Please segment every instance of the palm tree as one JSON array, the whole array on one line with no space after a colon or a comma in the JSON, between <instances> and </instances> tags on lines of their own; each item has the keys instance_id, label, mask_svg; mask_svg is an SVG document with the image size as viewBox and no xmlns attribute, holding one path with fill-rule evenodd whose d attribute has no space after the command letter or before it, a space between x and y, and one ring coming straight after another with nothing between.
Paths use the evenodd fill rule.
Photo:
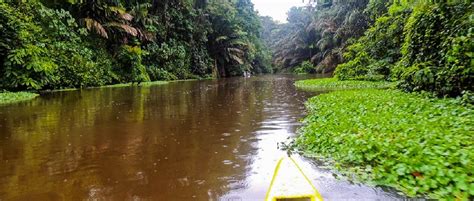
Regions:
<instances>
[{"instance_id":1,"label":"palm tree","mask_svg":"<svg viewBox=\"0 0 474 201\"><path fill-rule=\"evenodd\" d=\"M208 36L208 48L212 57L214 58L216 71L218 72L218 76L223 77L242 74L244 69L242 69L243 65L250 63L247 59L246 51L250 49L251 45L246 37L248 34L237 24L238 20L236 17L236 10L228 1L223 1L219 2L214 2L209 5L209 19L212 25L212 31Z\"/></svg>"},{"instance_id":2,"label":"palm tree","mask_svg":"<svg viewBox=\"0 0 474 201\"><path fill-rule=\"evenodd\" d=\"M134 26L134 16L124 8L119 0L68 0L69 6L61 6L64 7L68 7L73 15L80 20L87 29L87 30L92 31L104 38L124 43L128 42L127 37L137 37L148 38L144 31ZM132 14L140 15L140 10L136 7Z\"/></svg>"}]
</instances>

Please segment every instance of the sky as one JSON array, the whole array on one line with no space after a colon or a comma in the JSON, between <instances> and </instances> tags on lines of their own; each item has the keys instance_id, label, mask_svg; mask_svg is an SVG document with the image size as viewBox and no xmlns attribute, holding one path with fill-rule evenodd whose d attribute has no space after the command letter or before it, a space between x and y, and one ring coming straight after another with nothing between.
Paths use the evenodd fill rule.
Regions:
<instances>
[{"instance_id":1,"label":"sky","mask_svg":"<svg viewBox=\"0 0 474 201\"><path fill-rule=\"evenodd\" d=\"M282 22L286 22L287 14L287 12L291 7L296 6L303 6L305 5L302 0L251 0L254 4L255 9L258 11L261 16L270 16L275 20Z\"/></svg>"}]
</instances>

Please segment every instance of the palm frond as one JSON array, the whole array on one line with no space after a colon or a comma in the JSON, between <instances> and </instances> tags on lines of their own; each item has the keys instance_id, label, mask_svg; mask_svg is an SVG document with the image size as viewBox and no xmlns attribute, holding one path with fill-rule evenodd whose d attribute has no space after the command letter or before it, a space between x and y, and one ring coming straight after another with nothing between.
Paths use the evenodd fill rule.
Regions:
<instances>
[{"instance_id":1,"label":"palm frond","mask_svg":"<svg viewBox=\"0 0 474 201\"><path fill-rule=\"evenodd\" d=\"M86 18L82 19L84 20L86 27L90 32L92 29L95 30L96 33L105 38L108 38L108 36L107 32L103 26L97 21L91 18Z\"/></svg>"},{"instance_id":2,"label":"palm frond","mask_svg":"<svg viewBox=\"0 0 474 201\"><path fill-rule=\"evenodd\" d=\"M115 27L120 28L125 32L128 34L132 35L133 36L137 36L138 34L138 33L137 29L129 25L125 24L123 24L115 22L110 22L112 23L108 23L107 26Z\"/></svg>"},{"instance_id":3,"label":"palm frond","mask_svg":"<svg viewBox=\"0 0 474 201\"><path fill-rule=\"evenodd\" d=\"M238 56L238 55L231 54L227 55L233 60L237 62L239 64L244 64L244 63L243 59Z\"/></svg>"},{"instance_id":4,"label":"palm frond","mask_svg":"<svg viewBox=\"0 0 474 201\"><path fill-rule=\"evenodd\" d=\"M128 13L125 13L117 15L122 19L126 20L127 21L132 21L134 17L130 14Z\"/></svg>"},{"instance_id":5,"label":"palm frond","mask_svg":"<svg viewBox=\"0 0 474 201\"><path fill-rule=\"evenodd\" d=\"M227 48L227 51L231 53L242 55L245 53L244 51L238 48Z\"/></svg>"},{"instance_id":6,"label":"palm frond","mask_svg":"<svg viewBox=\"0 0 474 201\"><path fill-rule=\"evenodd\" d=\"M246 47L248 46L248 42L244 40L240 39L233 39L229 41L229 45L234 46L241 46Z\"/></svg>"},{"instance_id":7,"label":"palm frond","mask_svg":"<svg viewBox=\"0 0 474 201\"><path fill-rule=\"evenodd\" d=\"M139 29L137 28L138 35L142 40L153 41L155 40L154 34L145 30Z\"/></svg>"},{"instance_id":8,"label":"palm frond","mask_svg":"<svg viewBox=\"0 0 474 201\"><path fill-rule=\"evenodd\" d=\"M126 10L124 8L115 6L109 6L108 8L109 10L118 14L125 14L126 12Z\"/></svg>"},{"instance_id":9,"label":"palm frond","mask_svg":"<svg viewBox=\"0 0 474 201\"><path fill-rule=\"evenodd\" d=\"M226 40L229 38L226 36L220 36L216 38L216 42L220 42L221 41Z\"/></svg>"}]
</instances>

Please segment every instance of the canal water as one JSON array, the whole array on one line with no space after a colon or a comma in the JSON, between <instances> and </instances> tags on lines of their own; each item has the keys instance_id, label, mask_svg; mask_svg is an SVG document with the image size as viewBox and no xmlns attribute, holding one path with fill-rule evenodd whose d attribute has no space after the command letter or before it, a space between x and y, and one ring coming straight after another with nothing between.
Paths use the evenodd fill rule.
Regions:
<instances>
[{"instance_id":1,"label":"canal water","mask_svg":"<svg viewBox=\"0 0 474 201\"><path fill-rule=\"evenodd\" d=\"M272 75L247 78L234 78L214 80L173 82L169 84L144 87L104 88L50 93L28 102L0 106L0 200L215 200L263 200L276 163L286 152L278 149L277 143L286 141L294 135L300 124L299 120L305 116L304 102L310 97L318 94L296 90L294 80L305 78L291 75ZM331 171L323 168L316 162L298 156L294 156L326 200L393 200L401 198L395 193L372 187L336 179Z\"/></svg>"}]
</instances>

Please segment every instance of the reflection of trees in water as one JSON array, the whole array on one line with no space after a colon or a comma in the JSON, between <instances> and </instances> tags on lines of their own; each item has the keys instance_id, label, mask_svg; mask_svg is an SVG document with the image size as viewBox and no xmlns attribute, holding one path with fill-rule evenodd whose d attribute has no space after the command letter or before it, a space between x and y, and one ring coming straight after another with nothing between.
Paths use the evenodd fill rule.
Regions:
<instances>
[{"instance_id":1,"label":"reflection of trees in water","mask_svg":"<svg viewBox=\"0 0 474 201\"><path fill-rule=\"evenodd\" d=\"M171 198L186 199L193 198L206 200L210 198L216 199L231 189L245 187L245 177L249 172L250 157L255 151L250 142L242 142L241 139L248 138L256 122L262 121L262 101L272 96L272 91L265 89L276 83L244 81L239 79L172 83L168 85L152 87L109 88L78 91L53 93L31 102L18 104L0 108L3 118L0 118L0 157L0 197L27 199L31 197L50 199L82 199L86 198L127 199L142 198L167 199Z\"/></svg>"}]
</instances>

